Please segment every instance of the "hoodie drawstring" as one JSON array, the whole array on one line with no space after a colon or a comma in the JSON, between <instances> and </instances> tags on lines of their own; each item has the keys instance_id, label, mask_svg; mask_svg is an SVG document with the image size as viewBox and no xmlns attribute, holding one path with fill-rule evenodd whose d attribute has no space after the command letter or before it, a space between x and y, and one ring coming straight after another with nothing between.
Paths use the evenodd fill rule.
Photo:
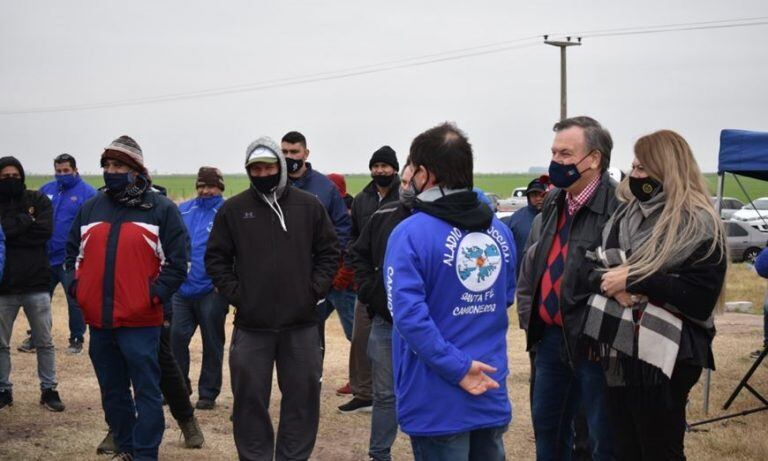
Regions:
<instances>
[{"instance_id":1,"label":"hoodie drawstring","mask_svg":"<svg viewBox=\"0 0 768 461\"><path fill-rule=\"evenodd\" d=\"M280 222L281 226L286 233L287 229L285 221L284 214L278 202L277 197L277 192L274 190L273 195L274 207L270 200L263 194L261 194L264 200L272 210L277 215Z\"/></svg>"}]
</instances>

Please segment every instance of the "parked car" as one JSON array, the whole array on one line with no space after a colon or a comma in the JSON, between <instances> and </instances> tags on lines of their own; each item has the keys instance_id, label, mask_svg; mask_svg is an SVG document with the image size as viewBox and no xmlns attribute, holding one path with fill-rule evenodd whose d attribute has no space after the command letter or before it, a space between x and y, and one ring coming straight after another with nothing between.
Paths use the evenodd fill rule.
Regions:
<instances>
[{"instance_id":1,"label":"parked car","mask_svg":"<svg viewBox=\"0 0 768 461\"><path fill-rule=\"evenodd\" d=\"M745 222L759 230L764 232L768 232L768 197L763 197L753 201L754 207L750 204L745 205L731 216L731 220L742 222Z\"/></svg>"},{"instance_id":2,"label":"parked car","mask_svg":"<svg viewBox=\"0 0 768 461\"><path fill-rule=\"evenodd\" d=\"M525 197L525 193L527 189L527 187L518 187L513 190L513 191L511 195L512 198L518 198Z\"/></svg>"},{"instance_id":3,"label":"parked car","mask_svg":"<svg viewBox=\"0 0 768 461\"><path fill-rule=\"evenodd\" d=\"M743 208L744 204L739 200L735 198L729 197L723 197L721 200L721 205L720 214L722 219L726 220L731 218L735 212ZM711 197L711 201L714 207L716 205L717 197Z\"/></svg>"},{"instance_id":4,"label":"parked car","mask_svg":"<svg viewBox=\"0 0 768 461\"><path fill-rule=\"evenodd\" d=\"M768 246L768 235L756 229L752 226L745 222L731 220L724 222L726 230L728 250L732 261L737 262L747 261L751 262L764 247Z\"/></svg>"}]
</instances>

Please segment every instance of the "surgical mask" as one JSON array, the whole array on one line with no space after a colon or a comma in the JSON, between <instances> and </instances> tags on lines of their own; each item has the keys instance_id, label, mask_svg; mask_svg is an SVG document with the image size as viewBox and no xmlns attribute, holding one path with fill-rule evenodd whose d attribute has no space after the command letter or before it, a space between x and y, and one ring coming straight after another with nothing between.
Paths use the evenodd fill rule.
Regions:
<instances>
[{"instance_id":1,"label":"surgical mask","mask_svg":"<svg viewBox=\"0 0 768 461\"><path fill-rule=\"evenodd\" d=\"M389 187L393 183L395 176L394 174L390 175L372 175L372 178L376 185L380 187Z\"/></svg>"},{"instance_id":2,"label":"surgical mask","mask_svg":"<svg viewBox=\"0 0 768 461\"><path fill-rule=\"evenodd\" d=\"M21 196L25 188L24 182L19 178L15 178L11 177L0 180L0 196L9 197L16 197Z\"/></svg>"},{"instance_id":3,"label":"surgical mask","mask_svg":"<svg viewBox=\"0 0 768 461\"><path fill-rule=\"evenodd\" d=\"M404 189L401 188L399 196L399 200L402 205L409 209L412 209L414 201L417 195L418 195L413 187L413 183L409 183L408 187Z\"/></svg>"},{"instance_id":4,"label":"surgical mask","mask_svg":"<svg viewBox=\"0 0 768 461\"><path fill-rule=\"evenodd\" d=\"M304 164L304 159L293 159L285 156L287 170L289 174L295 173L301 169Z\"/></svg>"},{"instance_id":5,"label":"surgical mask","mask_svg":"<svg viewBox=\"0 0 768 461\"><path fill-rule=\"evenodd\" d=\"M276 173L277 174L266 176L262 176L258 177L250 176L251 186L257 191L263 194L271 193L279 184L280 174Z\"/></svg>"},{"instance_id":6,"label":"surgical mask","mask_svg":"<svg viewBox=\"0 0 768 461\"><path fill-rule=\"evenodd\" d=\"M659 182L649 177L643 178L637 178L629 176L629 187L631 192L639 201L644 202L650 199L658 193L662 188L662 184Z\"/></svg>"},{"instance_id":7,"label":"surgical mask","mask_svg":"<svg viewBox=\"0 0 768 461\"><path fill-rule=\"evenodd\" d=\"M572 185L582 177L577 167L581 162L588 158L590 153L578 162L574 164L564 164L558 163L552 160L549 167L549 178L551 183L556 187L566 189Z\"/></svg>"},{"instance_id":8,"label":"surgical mask","mask_svg":"<svg viewBox=\"0 0 768 461\"><path fill-rule=\"evenodd\" d=\"M125 190L128 186L134 182L135 178L134 173L110 173L104 172L103 174L104 182L107 188L110 193L116 193Z\"/></svg>"},{"instance_id":9,"label":"surgical mask","mask_svg":"<svg viewBox=\"0 0 768 461\"><path fill-rule=\"evenodd\" d=\"M56 174L55 179L58 185L62 188L67 189L74 185L77 181L77 176L74 174Z\"/></svg>"}]
</instances>

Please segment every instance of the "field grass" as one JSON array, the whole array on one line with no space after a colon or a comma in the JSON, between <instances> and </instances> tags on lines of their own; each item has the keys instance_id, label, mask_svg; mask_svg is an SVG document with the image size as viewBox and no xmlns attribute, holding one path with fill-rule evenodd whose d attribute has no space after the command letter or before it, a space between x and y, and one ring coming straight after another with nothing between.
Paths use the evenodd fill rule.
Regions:
<instances>
[{"instance_id":1,"label":"field grass","mask_svg":"<svg viewBox=\"0 0 768 461\"><path fill-rule=\"evenodd\" d=\"M107 432L99 397L99 389L87 352L77 356L63 354L68 335L66 305L60 288L55 294L53 302L54 335L59 389L67 409L62 413L51 413L38 406L39 393L35 355L18 353L15 348L22 339L28 324L22 312L16 320L11 343L11 356L13 367L14 405L0 412L0 460L60 460L106 459L95 455L95 448ZM324 383L321 395L321 416L318 436L312 459L338 461L366 459L371 414L341 415L335 409L347 400L334 394L334 389L344 384L347 379L349 345L334 314L327 324L327 350L324 367ZM723 314L716 318L718 333L713 345L717 371L713 373L709 417L726 414L720 407L752 363L747 355L760 344L762 336L762 316L747 314ZM701 431L686 434L686 452L688 459L708 461L768 459L768 439L764 430L768 425L768 411L700 427ZM166 408L166 429L160 451L161 460L237 460L229 417L233 404L225 348L224 385L215 410L196 412L207 442L201 450L185 450L179 429ZM523 333L517 327L516 313L511 309L507 340L510 371L507 384L514 411L513 421L504 439L508 459L529 460L535 457L528 393L529 362ZM731 265L727 280L727 300L762 300L766 283L745 265ZM692 389L687 418L692 422L705 418L702 408L703 380ZM398 460L413 459L408 438L400 432L393 447L393 457ZM201 342L197 334L191 345L191 375L194 383L200 372ZM740 411L758 406L759 402L744 390L728 412ZM750 383L765 395L768 391L768 364L763 364ZM281 395L274 379L270 413L276 428ZM229 316L226 337L231 338L232 324Z\"/></svg>"},{"instance_id":2,"label":"field grass","mask_svg":"<svg viewBox=\"0 0 768 461\"><path fill-rule=\"evenodd\" d=\"M514 188L526 186L530 180L539 175L527 174L505 173L496 174L482 173L475 175L475 185L486 192L499 194L503 198L509 197ZM170 197L178 201L194 197L196 193L194 185L195 181L195 175L160 175L152 177L155 183L166 188ZM250 184L244 173L239 175L230 174L225 176L226 189L224 195L229 197L246 189ZM739 177L741 183L752 199L768 195L768 182L756 180L751 178ZM346 176L348 192L353 195L359 192L371 179L368 175L357 174ZM725 196L734 197L744 201L746 197L732 175L727 175L725 183ZM27 184L29 188L36 189L46 182L52 180L51 176L37 175L27 176ZM103 186L103 180L101 176L95 175L83 176L87 182L98 188ZM717 175L708 173L706 177L713 195L716 190Z\"/></svg>"}]
</instances>

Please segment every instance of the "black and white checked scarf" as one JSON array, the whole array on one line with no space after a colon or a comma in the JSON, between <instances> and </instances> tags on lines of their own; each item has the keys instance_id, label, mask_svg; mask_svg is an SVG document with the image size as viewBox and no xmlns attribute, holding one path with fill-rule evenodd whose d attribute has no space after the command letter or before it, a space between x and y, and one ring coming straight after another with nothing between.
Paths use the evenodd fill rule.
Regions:
<instances>
[{"instance_id":1,"label":"black and white checked scarf","mask_svg":"<svg viewBox=\"0 0 768 461\"><path fill-rule=\"evenodd\" d=\"M630 308L625 308L614 299L598 294L593 294L588 301L588 314L584 329L584 335L599 344L599 353L608 372L606 376L609 387L626 385L628 380L637 384L657 384L661 378L659 371L667 380L671 378L678 354L682 328L682 319L663 307L657 306L646 301ZM595 252L588 252L587 257L592 258L607 268L621 264L626 259L623 250L598 248ZM641 366L628 370L633 359L639 361Z\"/></svg>"}]
</instances>

